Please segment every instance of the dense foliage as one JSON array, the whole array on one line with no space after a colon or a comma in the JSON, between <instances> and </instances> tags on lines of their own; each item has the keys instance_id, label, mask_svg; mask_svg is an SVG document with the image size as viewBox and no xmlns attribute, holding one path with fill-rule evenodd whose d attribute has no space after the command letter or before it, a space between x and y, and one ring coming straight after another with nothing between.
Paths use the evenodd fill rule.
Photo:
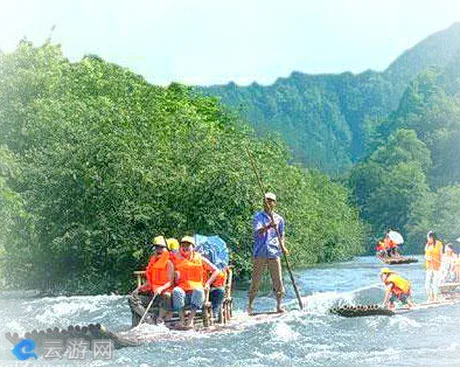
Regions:
<instances>
[{"instance_id":1,"label":"dense foliage","mask_svg":"<svg viewBox=\"0 0 460 368\"><path fill-rule=\"evenodd\" d=\"M394 135L390 136L386 144L379 148L364 162L359 164L353 168L350 178L350 185L353 189L362 218L372 224L371 240L374 233L380 235L390 228L397 229L406 233L406 228L414 203L429 192L426 177L426 172L431 164L429 151L425 144L418 139L414 130L399 129ZM369 245L376 243L369 240Z\"/></svg>"},{"instance_id":2,"label":"dense foliage","mask_svg":"<svg viewBox=\"0 0 460 368\"><path fill-rule=\"evenodd\" d=\"M391 85L378 73L369 71L357 76L350 73L338 75L325 75L313 76L295 72L287 79L279 79L271 86L261 86L255 83L246 87L239 87L232 83L226 86L213 86L202 89L205 93L221 97L223 103L236 107L241 111L242 116L252 123L258 133L264 133L271 131L279 131L292 151L296 160L306 166L313 167L332 174L336 174L350 169L354 161L363 155L366 131L364 122L372 122L381 116L385 116L392 110L389 98L392 94Z\"/></svg>"},{"instance_id":3,"label":"dense foliage","mask_svg":"<svg viewBox=\"0 0 460 368\"><path fill-rule=\"evenodd\" d=\"M410 238L414 240L416 244L422 244L425 240L427 229L435 229L441 237L444 242L452 242L459 237L460 221L460 185L454 185L441 188L435 192L431 192L419 197L417 202L414 205L411 214L411 221L408 225L408 233Z\"/></svg>"},{"instance_id":4,"label":"dense foliage","mask_svg":"<svg viewBox=\"0 0 460 368\"><path fill-rule=\"evenodd\" d=\"M204 97L183 86L173 84L167 88L152 86L139 76L91 55L76 63L69 63L62 55L60 48L49 44L37 47L22 41L13 54L0 54L0 139L1 169L0 173L1 227L1 248L9 285L53 291L90 292L127 291L133 286L132 272L146 265L148 254L144 243L147 238L158 234L179 237L187 233L220 234L232 248L232 260L240 277L250 269L252 246L251 218L255 210L261 207L261 195L245 153L248 148L255 157L267 188L279 195L279 212L287 218L288 243L295 266L348 258L361 251L363 228L356 211L348 205L348 192L322 174L289 165L290 155L277 137L260 138L212 98Z\"/></svg>"}]
</instances>

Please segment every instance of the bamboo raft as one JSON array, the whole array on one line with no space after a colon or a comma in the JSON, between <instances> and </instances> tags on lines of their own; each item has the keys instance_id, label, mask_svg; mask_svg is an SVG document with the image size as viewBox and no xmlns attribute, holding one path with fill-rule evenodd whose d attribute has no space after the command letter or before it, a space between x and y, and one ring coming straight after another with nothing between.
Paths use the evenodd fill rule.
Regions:
<instances>
[{"instance_id":1,"label":"bamboo raft","mask_svg":"<svg viewBox=\"0 0 460 368\"><path fill-rule=\"evenodd\" d=\"M69 326L65 329L60 329L58 328L43 330L27 332L22 336L17 333L6 333L5 338L14 345L18 344L21 340L26 339L34 340L38 349L42 348L43 344L45 340L54 340L58 339L64 342L70 339L82 339L89 343L87 347L92 347L91 342L97 340L111 340L115 349L120 349L126 347L138 346L139 342L124 338L116 334L111 332L104 326L100 324L90 324L84 326L74 325Z\"/></svg>"},{"instance_id":2,"label":"bamboo raft","mask_svg":"<svg viewBox=\"0 0 460 368\"><path fill-rule=\"evenodd\" d=\"M99 340L111 340L115 349L140 345L140 342L130 334L134 329L118 333L113 333L104 326L100 324L90 324L82 326L78 325L75 326L71 325L64 329L57 328L44 330L27 332L22 336L17 333L6 333L4 337L14 345L25 339L31 339L35 341L38 350L41 348L45 340L59 339L65 342L69 339L83 339L88 342L90 347L92 341ZM210 294L206 293L206 299L202 309L197 311L194 321L194 330L203 331L213 331L217 330L228 323L233 316L232 283L233 277L231 267L226 268L227 274L225 288L225 294L221 311L216 321L213 317L211 301L207 300ZM171 319L165 321L165 326L171 330L189 330L189 328L181 328L179 325L179 317L176 312ZM145 277L145 271L135 271L134 274L136 276L138 285L143 284ZM156 325L156 319L158 312L153 307L151 315ZM215 325L220 322L220 326Z\"/></svg>"},{"instance_id":3,"label":"bamboo raft","mask_svg":"<svg viewBox=\"0 0 460 368\"><path fill-rule=\"evenodd\" d=\"M413 263L417 263L418 261L419 260L413 257L382 257L378 256L378 257L383 263L391 265L408 264Z\"/></svg>"},{"instance_id":4,"label":"bamboo raft","mask_svg":"<svg viewBox=\"0 0 460 368\"><path fill-rule=\"evenodd\" d=\"M347 305L342 306L330 309L330 313L339 315L345 317L357 317L374 316L383 315L388 316L392 316L396 313L394 311L384 307L377 305L359 305L357 306Z\"/></svg>"},{"instance_id":5,"label":"bamboo raft","mask_svg":"<svg viewBox=\"0 0 460 368\"><path fill-rule=\"evenodd\" d=\"M346 318L356 317L377 316L381 315L386 316L390 316L433 308L445 306L451 306L460 303L460 293L454 293L456 294L444 295L445 300L438 302L428 302L417 304L413 308L403 307L392 309L378 305L344 305L339 307L331 308L330 313L339 315Z\"/></svg>"},{"instance_id":6,"label":"bamboo raft","mask_svg":"<svg viewBox=\"0 0 460 368\"><path fill-rule=\"evenodd\" d=\"M441 291L444 295L455 295L460 293L460 289L459 291L460 286L460 282L456 282L458 283L445 283L440 285L439 287Z\"/></svg>"}]
</instances>

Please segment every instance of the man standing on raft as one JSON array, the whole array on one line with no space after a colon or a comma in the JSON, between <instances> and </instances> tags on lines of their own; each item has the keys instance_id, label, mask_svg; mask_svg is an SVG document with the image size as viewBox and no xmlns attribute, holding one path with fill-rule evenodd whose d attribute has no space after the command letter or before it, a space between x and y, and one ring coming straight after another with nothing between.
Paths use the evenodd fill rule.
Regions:
<instances>
[{"instance_id":1,"label":"man standing on raft","mask_svg":"<svg viewBox=\"0 0 460 368\"><path fill-rule=\"evenodd\" d=\"M282 251L288 256L288 251L285 246L284 241L284 219L278 214L273 211L276 205L276 195L272 193L266 193L264 196L264 211L260 211L255 214L253 221L254 236L253 267L251 285L248 296L249 300L247 310L248 314L252 314L254 300L259 289L262 276L267 266L270 272L272 281L272 286L276 294L277 312L284 312L281 306L281 302L285 294L285 291L282 278L281 261ZM281 245L278 239L275 227L276 225L281 238ZM274 222L273 224L270 218L270 214L272 215Z\"/></svg>"}]
</instances>

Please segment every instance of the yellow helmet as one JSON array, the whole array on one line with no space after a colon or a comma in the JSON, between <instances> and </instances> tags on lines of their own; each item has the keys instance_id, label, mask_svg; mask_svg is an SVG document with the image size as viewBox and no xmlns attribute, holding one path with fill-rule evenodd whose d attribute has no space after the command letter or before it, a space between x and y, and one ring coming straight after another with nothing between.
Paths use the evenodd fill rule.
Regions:
<instances>
[{"instance_id":1,"label":"yellow helmet","mask_svg":"<svg viewBox=\"0 0 460 368\"><path fill-rule=\"evenodd\" d=\"M174 251L178 249L179 247L179 243L177 239L173 238L168 238L167 241L168 246L169 250Z\"/></svg>"},{"instance_id":2,"label":"yellow helmet","mask_svg":"<svg viewBox=\"0 0 460 368\"><path fill-rule=\"evenodd\" d=\"M390 268L386 267L384 268L382 268L380 272L380 275L385 274L395 273L395 271L392 271Z\"/></svg>"},{"instance_id":3,"label":"yellow helmet","mask_svg":"<svg viewBox=\"0 0 460 368\"><path fill-rule=\"evenodd\" d=\"M153 238L152 243L153 246L160 246L165 247L169 246L167 244L164 236L157 236Z\"/></svg>"},{"instance_id":4,"label":"yellow helmet","mask_svg":"<svg viewBox=\"0 0 460 368\"><path fill-rule=\"evenodd\" d=\"M195 242L194 237L190 236L185 236L180 240L180 244L185 243L189 243L193 245L194 246L195 246Z\"/></svg>"}]
</instances>

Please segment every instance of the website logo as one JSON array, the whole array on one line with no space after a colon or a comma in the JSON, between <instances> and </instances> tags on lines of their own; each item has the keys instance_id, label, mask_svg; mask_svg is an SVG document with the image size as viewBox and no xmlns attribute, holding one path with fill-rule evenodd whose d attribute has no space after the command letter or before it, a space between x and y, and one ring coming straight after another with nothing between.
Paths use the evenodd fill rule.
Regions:
<instances>
[{"instance_id":1,"label":"website logo","mask_svg":"<svg viewBox=\"0 0 460 368\"><path fill-rule=\"evenodd\" d=\"M12 350L12 352L17 358L17 359L22 361L31 358L39 359L38 358L37 354L34 352L36 345L34 341L35 340L27 339L23 339L17 344L16 344Z\"/></svg>"}]
</instances>

